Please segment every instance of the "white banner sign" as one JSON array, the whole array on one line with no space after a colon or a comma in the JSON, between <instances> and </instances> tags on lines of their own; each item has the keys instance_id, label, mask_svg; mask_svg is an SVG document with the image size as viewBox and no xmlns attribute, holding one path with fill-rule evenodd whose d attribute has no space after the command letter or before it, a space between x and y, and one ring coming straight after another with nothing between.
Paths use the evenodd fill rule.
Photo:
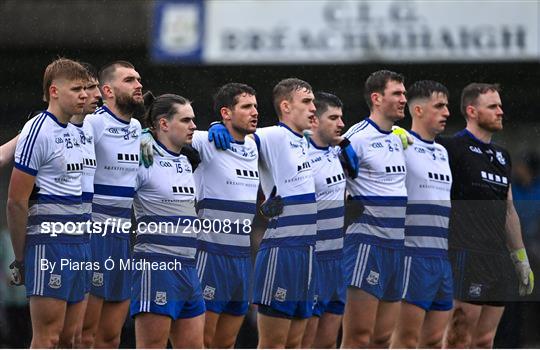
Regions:
<instances>
[{"instance_id":1,"label":"white banner sign","mask_svg":"<svg viewBox=\"0 0 540 350\"><path fill-rule=\"evenodd\" d=\"M189 60L215 64L226 63L348 63L371 62L474 61L518 61L540 59L539 1L393 1L299 0L295 1L275 0L250 1L246 0L210 0L202 3L187 1L171 3L165 2L156 7L156 20L167 19L168 23L155 23L154 58L159 61L182 61L183 57ZM195 39L199 39L197 47L192 47Z\"/></svg>"}]
</instances>

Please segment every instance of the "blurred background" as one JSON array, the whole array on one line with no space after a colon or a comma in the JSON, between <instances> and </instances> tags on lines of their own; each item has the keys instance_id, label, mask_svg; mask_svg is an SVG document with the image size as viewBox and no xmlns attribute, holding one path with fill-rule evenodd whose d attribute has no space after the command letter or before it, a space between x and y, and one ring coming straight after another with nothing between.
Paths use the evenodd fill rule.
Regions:
<instances>
[{"instance_id":1,"label":"blurred background","mask_svg":"<svg viewBox=\"0 0 540 350\"><path fill-rule=\"evenodd\" d=\"M362 96L364 81L371 72L382 68L404 73L407 87L416 80L429 79L440 81L449 88L451 117L446 131L450 134L464 127L464 120L459 111L460 90L470 82L496 82L501 84L506 129L495 137L495 141L508 149L513 157L513 191L533 269L540 276L540 121L540 32L539 28L540 6L538 1L428 1L262 0L155 1L145 0L0 0L0 145L18 134L30 112L47 108L41 99L43 70L49 62L60 56L89 62L98 68L111 61L121 59L131 61L142 76L143 90L152 90L154 94L175 93L191 99L197 116L196 123L201 130L218 117L212 114L212 96L220 85L233 81L249 84L257 90L260 126L274 125L277 120L271 104L271 89L281 79L294 76L310 82L315 89L334 93L344 101L345 124L351 125L366 117L369 112ZM28 347L31 335L28 310L23 288L8 287L8 266L12 259L11 246L6 228L5 211L6 194L12 166L0 170L0 347ZM532 297L510 304L500 327L495 347L540 347L540 286ZM236 347L255 347L254 321L248 318ZM133 324L127 320L121 347L134 347ZM409 127L411 121L407 117L402 126Z\"/></svg>"}]
</instances>

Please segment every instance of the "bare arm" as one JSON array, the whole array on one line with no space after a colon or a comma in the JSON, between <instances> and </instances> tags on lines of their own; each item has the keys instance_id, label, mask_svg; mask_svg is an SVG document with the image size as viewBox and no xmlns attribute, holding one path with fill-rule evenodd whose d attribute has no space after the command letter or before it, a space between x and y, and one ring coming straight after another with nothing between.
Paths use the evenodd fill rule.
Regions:
<instances>
[{"instance_id":1,"label":"bare arm","mask_svg":"<svg viewBox=\"0 0 540 350\"><path fill-rule=\"evenodd\" d=\"M507 245L510 251L513 251L517 249L524 248L521 230L519 217L513 203L512 189L510 185L507 200L506 225L506 239Z\"/></svg>"},{"instance_id":2,"label":"bare arm","mask_svg":"<svg viewBox=\"0 0 540 350\"><path fill-rule=\"evenodd\" d=\"M19 134L11 140L4 144L0 146L0 168L8 164L14 159L14 155L18 138L19 138Z\"/></svg>"},{"instance_id":3,"label":"bare arm","mask_svg":"<svg viewBox=\"0 0 540 350\"><path fill-rule=\"evenodd\" d=\"M7 218L8 228L10 232L15 258L18 261L23 261L24 257L24 250L26 235L27 218L28 214L29 198L35 182L35 177L16 168L14 168L12 174L8 191L7 210Z\"/></svg>"}]
</instances>

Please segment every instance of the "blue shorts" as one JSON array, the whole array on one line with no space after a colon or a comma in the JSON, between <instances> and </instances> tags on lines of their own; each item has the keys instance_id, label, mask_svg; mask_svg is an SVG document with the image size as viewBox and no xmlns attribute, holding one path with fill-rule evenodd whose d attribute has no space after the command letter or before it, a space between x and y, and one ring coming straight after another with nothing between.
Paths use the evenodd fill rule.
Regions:
<instances>
[{"instance_id":1,"label":"blue shorts","mask_svg":"<svg viewBox=\"0 0 540 350\"><path fill-rule=\"evenodd\" d=\"M102 236L98 234L91 236L90 241L92 253L92 260L99 265L99 269L94 271L91 278L91 288L90 293L107 301L122 301L130 299L131 289L131 271L120 269L120 260L126 261L131 258L130 240L113 233ZM114 261L114 267L110 263L105 261L110 258Z\"/></svg>"},{"instance_id":2,"label":"blue shorts","mask_svg":"<svg viewBox=\"0 0 540 350\"><path fill-rule=\"evenodd\" d=\"M205 307L200 284L195 267L183 264L180 270L133 270L133 284L130 307L130 314L133 317L140 313L151 313L169 316L174 320L184 318L192 318L205 313Z\"/></svg>"},{"instance_id":3,"label":"blue shorts","mask_svg":"<svg viewBox=\"0 0 540 350\"><path fill-rule=\"evenodd\" d=\"M427 311L447 311L452 309L453 305L453 292L452 271L449 259L437 257L405 256L404 267L404 290L402 299Z\"/></svg>"},{"instance_id":4,"label":"blue shorts","mask_svg":"<svg viewBox=\"0 0 540 350\"><path fill-rule=\"evenodd\" d=\"M203 292L207 310L220 314L225 313L238 316L247 314L249 304L251 287L251 257L240 257L221 255L208 252L200 249L197 253L197 270Z\"/></svg>"},{"instance_id":5,"label":"blue shorts","mask_svg":"<svg viewBox=\"0 0 540 350\"><path fill-rule=\"evenodd\" d=\"M315 303L312 314L319 317L326 312L339 315L343 315L344 311L346 296L346 286L344 276L344 272L343 259L318 259L317 254L314 263L316 272L315 274Z\"/></svg>"},{"instance_id":6,"label":"blue shorts","mask_svg":"<svg viewBox=\"0 0 540 350\"><path fill-rule=\"evenodd\" d=\"M64 300L70 303L77 303L83 300L88 291L88 287L91 270L91 258L89 255L88 243L79 243L73 244L59 243L47 244L27 245L25 248L25 283L27 296L38 296L49 297ZM54 268L51 270L50 264L54 263Z\"/></svg>"},{"instance_id":7,"label":"blue shorts","mask_svg":"<svg viewBox=\"0 0 540 350\"><path fill-rule=\"evenodd\" d=\"M296 318L307 318L312 317L314 292L312 277L313 268L312 264L314 247L309 246L305 247L276 247L260 249L256 257L254 280L254 304L265 305L283 315Z\"/></svg>"},{"instance_id":8,"label":"blue shorts","mask_svg":"<svg viewBox=\"0 0 540 350\"><path fill-rule=\"evenodd\" d=\"M344 255L345 273L347 286L359 288L383 301L393 302L401 300L403 289L403 250L383 247L366 243L347 244L347 239L344 246Z\"/></svg>"}]
</instances>

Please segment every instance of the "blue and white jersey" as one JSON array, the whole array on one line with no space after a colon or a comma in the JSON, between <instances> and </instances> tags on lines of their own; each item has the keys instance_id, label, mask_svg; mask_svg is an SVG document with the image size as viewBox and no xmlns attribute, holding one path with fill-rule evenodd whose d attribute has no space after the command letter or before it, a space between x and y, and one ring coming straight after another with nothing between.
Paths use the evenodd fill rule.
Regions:
<instances>
[{"instance_id":1,"label":"blue and white jersey","mask_svg":"<svg viewBox=\"0 0 540 350\"><path fill-rule=\"evenodd\" d=\"M317 208L317 239L315 249L318 258L327 257L329 258L342 256L344 228L344 202L346 183L345 175L341 164L339 160L340 147L318 147L312 140L308 152L315 185Z\"/></svg>"},{"instance_id":2,"label":"blue and white jersey","mask_svg":"<svg viewBox=\"0 0 540 350\"><path fill-rule=\"evenodd\" d=\"M257 147L253 139L246 137L244 142L233 142L230 149L224 151L216 149L213 143L208 141L208 131L195 131L191 145L200 153L201 161L195 172L195 180L197 188L197 205L199 218L213 224L211 231L203 230L198 236L200 248L213 253L234 256L250 256L251 252L250 243L251 224L256 212L257 193L259 184L258 155Z\"/></svg>"},{"instance_id":3,"label":"blue and white jersey","mask_svg":"<svg viewBox=\"0 0 540 350\"><path fill-rule=\"evenodd\" d=\"M83 166L82 189L82 199L84 212L88 214L91 218L92 210L92 202L94 190L94 176L96 168L96 159L93 133L91 128L87 123L79 124L72 123L77 129L79 137L79 142L83 152Z\"/></svg>"},{"instance_id":4,"label":"blue and white jersey","mask_svg":"<svg viewBox=\"0 0 540 350\"><path fill-rule=\"evenodd\" d=\"M279 125L258 129L255 134L255 139L259 152L259 165L261 186L265 196L269 197L274 186L278 187L276 195L281 195L284 203L283 213L269 222L268 227L264 234L260 248L280 246L306 246L315 244L317 227L316 220L317 206L315 200L315 190L311 166L308 156L308 141L301 135L293 131L281 122Z\"/></svg>"},{"instance_id":5,"label":"blue and white jersey","mask_svg":"<svg viewBox=\"0 0 540 350\"><path fill-rule=\"evenodd\" d=\"M140 122L134 118L127 122L119 118L105 106L97 109L95 113L87 116L84 123L89 125L93 131L96 159L96 167L94 179L94 195L92 205L92 217L94 222L111 223L114 219L116 228L131 220L131 208L133 200L135 183L139 166L140 139L141 127ZM116 233L128 237L126 233L119 231Z\"/></svg>"},{"instance_id":6,"label":"blue and white jersey","mask_svg":"<svg viewBox=\"0 0 540 350\"><path fill-rule=\"evenodd\" d=\"M406 166L401 142L398 136L380 129L371 119L367 118L351 127L344 136L348 138L358 157L360 167L358 177L354 179L347 178L347 189L355 200L360 200L364 207L364 212L355 222L348 227L346 234L355 234L361 242L394 248L403 248L405 218L407 199L407 191L405 183L406 171Z\"/></svg>"},{"instance_id":7,"label":"blue and white jersey","mask_svg":"<svg viewBox=\"0 0 540 350\"><path fill-rule=\"evenodd\" d=\"M152 166L146 168L142 165L138 168L134 208L138 227L134 252L135 256L143 257L148 256L157 256L161 258L173 257L194 260L197 246L195 200L195 184L191 164L185 156L172 152L157 141L153 145L160 149L165 156L156 155Z\"/></svg>"},{"instance_id":8,"label":"blue and white jersey","mask_svg":"<svg viewBox=\"0 0 540 350\"><path fill-rule=\"evenodd\" d=\"M405 246L408 254L413 254L429 256L447 256L448 244L448 228L451 206L450 197L452 182L452 178L447 151L442 145L421 139L419 135L411 131L411 135L415 136L415 142L404 151L407 168L406 182L408 197L405 226Z\"/></svg>"},{"instance_id":9,"label":"blue and white jersey","mask_svg":"<svg viewBox=\"0 0 540 350\"><path fill-rule=\"evenodd\" d=\"M65 223L81 224L89 220L88 215L84 213L82 203L83 152L80 145L78 132L74 125L60 123L54 115L46 111L30 119L24 126L17 143L15 154L15 167L20 170L35 177L35 186L30 197L27 227L27 244L84 242L87 238L84 234L84 230L72 225L60 225ZM53 223L60 223L52 228Z\"/></svg>"}]
</instances>

